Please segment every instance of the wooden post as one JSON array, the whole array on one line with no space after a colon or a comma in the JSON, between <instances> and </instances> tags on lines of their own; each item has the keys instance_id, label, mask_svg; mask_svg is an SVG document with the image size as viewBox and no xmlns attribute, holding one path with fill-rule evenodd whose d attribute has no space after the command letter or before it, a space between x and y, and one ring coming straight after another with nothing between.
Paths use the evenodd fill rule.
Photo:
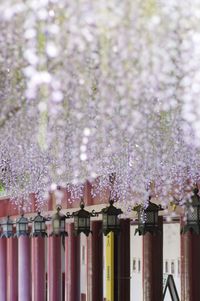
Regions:
<instances>
[{"instance_id":1,"label":"wooden post","mask_svg":"<svg viewBox=\"0 0 200 301\"><path fill-rule=\"evenodd\" d=\"M186 233L181 235L181 301L199 301L200 299L200 285L199 281L200 277L200 235L194 233L188 232Z\"/></svg>"},{"instance_id":2,"label":"wooden post","mask_svg":"<svg viewBox=\"0 0 200 301\"><path fill-rule=\"evenodd\" d=\"M32 301L41 301L45 300L46 294L46 290L45 269L45 238L43 237L33 237L32 240Z\"/></svg>"},{"instance_id":3,"label":"wooden post","mask_svg":"<svg viewBox=\"0 0 200 301\"><path fill-rule=\"evenodd\" d=\"M66 228L69 236L65 239L65 300L68 301L80 301L80 237L78 236L74 236L74 225L72 222L71 224L67 224Z\"/></svg>"},{"instance_id":4,"label":"wooden post","mask_svg":"<svg viewBox=\"0 0 200 301\"><path fill-rule=\"evenodd\" d=\"M16 238L12 238L12 237L7 239L7 301L18 301L18 239Z\"/></svg>"},{"instance_id":5,"label":"wooden post","mask_svg":"<svg viewBox=\"0 0 200 301\"><path fill-rule=\"evenodd\" d=\"M101 231L102 227L102 221L93 221L91 227L92 233L93 234L88 237L87 242L87 300L90 301L102 301L103 299L103 239Z\"/></svg>"},{"instance_id":6,"label":"wooden post","mask_svg":"<svg viewBox=\"0 0 200 301\"><path fill-rule=\"evenodd\" d=\"M52 236L48 238L48 301L62 300L61 299L61 238L60 236L56 237Z\"/></svg>"},{"instance_id":7,"label":"wooden post","mask_svg":"<svg viewBox=\"0 0 200 301\"><path fill-rule=\"evenodd\" d=\"M162 300L163 290L163 233L163 218L159 216L159 222L161 233L156 234L146 233L143 237L143 301L149 301Z\"/></svg>"},{"instance_id":8,"label":"wooden post","mask_svg":"<svg viewBox=\"0 0 200 301\"><path fill-rule=\"evenodd\" d=\"M31 260L30 245L31 239L27 236L20 236L18 239L18 286L19 300L22 301L27 301L31 300Z\"/></svg>"}]
</instances>

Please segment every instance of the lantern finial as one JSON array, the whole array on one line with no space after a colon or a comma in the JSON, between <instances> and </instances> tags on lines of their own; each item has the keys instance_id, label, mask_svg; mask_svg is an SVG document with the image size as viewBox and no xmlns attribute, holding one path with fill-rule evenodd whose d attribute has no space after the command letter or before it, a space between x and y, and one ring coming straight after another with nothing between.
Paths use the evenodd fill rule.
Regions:
<instances>
[{"instance_id":1,"label":"lantern finial","mask_svg":"<svg viewBox=\"0 0 200 301\"><path fill-rule=\"evenodd\" d=\"M56 209L58 213L62 210L62 207L59 203L56 207Z\"/></svg>"},{"instance_id":2,"label":"lantern finial","mask_svg":"<svg viewBox=\"0 0 200 301\"><path fill-rule=\"evenodd\" d=\"M112 200L111 198L109 201L110 206L113 206L114 202L113 198Z\"/></svg>"},{"instance_id":3,"label":"lantern finial","mask_svg":"<svg viewBox=\"0 0 200 301\"><path fill-rule=\"evenodd\" d=\"M83 209L84 209L85 205L84 203L84 199L82 197L80 203L80 208Z\"/></svg>"}]
</instances>

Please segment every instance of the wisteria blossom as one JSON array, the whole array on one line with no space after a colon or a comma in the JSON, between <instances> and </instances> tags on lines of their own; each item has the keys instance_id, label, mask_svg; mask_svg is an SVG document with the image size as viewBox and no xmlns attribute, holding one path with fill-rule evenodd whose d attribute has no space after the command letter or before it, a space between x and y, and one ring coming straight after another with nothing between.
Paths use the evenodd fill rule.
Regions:
<instances>
[{"instance_id":1,"label":"wisteria blossom","mask_svg":"<svg viewBox=\"0 0 200 301\"><path fill-rule=\"evenodd\" d=\"M57 185L71 189L74 195L81 196L83 184L88 179L93 185L93 195L101 193L106 187L110 187L112 195L129 209L137 202L145 202L147 198L147 190L151 188L151 193L166 207L175 197L183 204L193 186L199 181L200 159L200 103L199 99L200 87L200 0L187 0L183 2L176 0L123 0L80 1L58 0L2 0L0 4L0 98L1 102L0 119L0 179L7 193L20 204L20 199L27 199L30 193L36 193L40 205L45 199L45 194L52 186ZM109 179L111 174L115 174L115 182L111 184Z\"/></svg>"}]
</instances>

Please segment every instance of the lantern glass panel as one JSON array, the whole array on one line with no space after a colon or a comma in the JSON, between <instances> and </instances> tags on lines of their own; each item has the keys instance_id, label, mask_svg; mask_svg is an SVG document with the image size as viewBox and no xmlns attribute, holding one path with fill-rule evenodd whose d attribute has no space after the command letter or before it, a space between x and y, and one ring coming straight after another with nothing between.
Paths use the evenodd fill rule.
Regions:
<instances>
[{"instance_id":1,"label":"lantern glass panel","mask_svg":"<svg viewBox=\"0 0 200 301\"><path fill-rule=\"evenodd\" d=\"M104 226L107 226L108 221L107 218L107 214L103 214L103 220L102 221Z\"/></svg>"},{"instance_id":2,"label":"lantern glass panel","mask_svg":"<svg viewBox=\"0 0 200 301\"><path fill-rule=\"evenodd\" d=\"M82 227L84 228L86 225L87 227L87 218L79 218L79 227L83 228Z\"/></svg>"},{"instance_id":3,"label":"lantern glass panel","mask_svg":"<svg viewBox=\"0 0 200 301\"><path fill-rule=\"evenodd\" d=\"M76 230L78 227L78 217L76 215L74 218L74 226Z\"/></svg>"},{"instance_id":4,"label":"lantern glass panel","mask_svg":"<svg viewBox=\"0 0 200 301\"><path fill-rule=\"evenodd\" d=\"M154 219L156 225L158 222L158 212L154 212Z\"/></svg>"},{"instance_id":5,"label":"lantern glass panel","mask_svg":"<svg viewBox=\"0 0 200 301\"><path fill-rule=\"evenodd\" d=\"M8 224L7 230L10 232L12 232L13 227L12 226L11 224Z\"/></svg>"},{"instance_id":6,"label":"lantern glass panel","mask_svg":"<svg viewBox=\"0 0 200 301\"><path fill-rule=\"evenodd\" d=\"M87 227L90 227L90 217L88 217L86 221L87 225Z\"/></svg>"},{"instance_id":7,"label":"lantern glass panel","mask_svg":"<svg viewBox=\"0 0 200 301\"><path fill-rule=\"evenodd\" d=\"M41 225L41 230L45 231L46 228L45 223L46 222L42 222L40 223Z\"/></svg>"},{"instance_id":8,"label":"lantern glass panel","mask_svg":"<svg viewBox=\"0 0 200 301\"><path fill-rule=\"evenodd\" d=\"M108 215L108 226L115 226L116 224L116 216L114 215Z\"/></svg>"},{"instance_id":9,"label":"lantern glass panel","mask_svg":"<svg viewBox=\"0 0 200 301\"><path fill-rule=\"evenodd\" d=\"M41 223L36 221L35 224L35 231L40 231L41 229L40 223L41 225Z\"/></svg>"},{"instance_id":10,"label":"lantern glass panel","mask_svg":"<svg viewBox=\"0 0 200 301\"><path fill-rule=\"evenodd\" d=\"M26 231L26 224L24 223L19 223L19 231Z\"/></svg>"},{"instance_id":11,"label":"lantern glass panel","mask_svg":"<svg viewBox=\"0 0 200 301\"><path fill-rule=\"evenodd\" d=\"M149 211L150 212L146 212L145 220L146 218L146 223L151 224L155 224L156 220L155 216L157 215L157 212Z\"/></svg>"},{"instance_id":12,"label":"lantern glass panel","mask_svg":"<svg viewBox=\"0 0 200 301\"><path fill-rule=\"evenodd\" d=\"M60 229L60 223L58 219L55 219L53 222L53 230L55 231L59 231Z\"/></svg>"},{"instance_id":13,"label":"lantern glass panel","mask_svg":"<svg viewBox=\"0 0 200 301\"><path fill-rule=\"evenodd\" d=\"M189 208L187 215L187 217L188 221L192 223L194 222L194 223L198 221L198 208L196 207L192 208L193 209Z\"/></svg>"},{"instance_id":14,"label":"lantern glass panel","mask_svg":"<svg viewBox=\"0 0 200 301\"><path fill-rule=\"evenodd\" d=\"M65 230L65 220L61 220L60 225L60 229L63 233Z\"/></svg>"}]
</instances>

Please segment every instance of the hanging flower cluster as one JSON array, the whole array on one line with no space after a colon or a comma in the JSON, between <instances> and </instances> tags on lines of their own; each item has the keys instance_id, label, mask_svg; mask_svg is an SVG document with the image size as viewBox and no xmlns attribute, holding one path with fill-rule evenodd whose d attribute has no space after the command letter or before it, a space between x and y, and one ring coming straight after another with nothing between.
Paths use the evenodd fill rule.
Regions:
<instances>
[{"instance_id":1,"label":"hanging flower cluster","mask_svg":"<svg viewBox=\"0 0 200 301\"><path fill-rule=\"evenodd\" d=\"M34 192L37 196L39 205L43 202L45 193L53 183L70 189L74 196L81 195L83 182L89 179L93 184L93 194L97 195L107 187L112 187L112 195L124 203L129 208L136 202L143 202L148 199L146 189L150 186L153 193L166 207L175 195L183 203L194 183L199 182L200 159L199 146L200 130L200 104L198 97L200 90L199 66L200 62L200 31L198 26L200 18L200 1L157 0L92 1L88 0L75 1L63 0L31 0L27 1L3 0L0 4L0 13L2 17L0 21L0 97L1 101L0 122L0 179L7 192L18 203ZM110 183L110 176L115 173L114 185Z\"/></svg>"}]
</instances>

